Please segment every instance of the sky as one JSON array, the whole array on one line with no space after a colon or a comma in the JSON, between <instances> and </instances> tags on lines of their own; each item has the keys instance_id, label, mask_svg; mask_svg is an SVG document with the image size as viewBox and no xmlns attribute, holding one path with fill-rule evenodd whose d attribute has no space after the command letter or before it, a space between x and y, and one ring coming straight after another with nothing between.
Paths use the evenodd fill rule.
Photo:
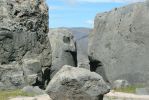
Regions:
<instances>
[{"instance_id":1,"label":"sky","mask_svg":"<svg viewBox=\"0 0 149 100\"><path fill-rule=\"evenodd\" d=\"M144 0L46 0L47 3L49 7L49 26L50 28L65 27L84 27L93 28L94 19L97 13L99 13L111 10L112 9L123 6L128 5L129 3L142 1Z\"/></svg>"}]
</instances>

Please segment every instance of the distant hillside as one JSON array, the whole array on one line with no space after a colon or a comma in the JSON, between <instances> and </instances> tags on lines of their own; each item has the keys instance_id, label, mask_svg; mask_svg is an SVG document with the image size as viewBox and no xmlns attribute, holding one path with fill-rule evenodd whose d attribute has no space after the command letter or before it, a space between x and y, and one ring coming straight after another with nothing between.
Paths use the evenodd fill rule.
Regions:
<instances>
[{"instance_id":1,"label":"distant hillside","mask_svg":"<svg viewBox=\"0 0 149 100\"><path fill-rule=\"evenodd\" d=\"M90 28L76 27L78 28L68 28L68 30L70 30L74 35L76 39L77 40L84 39L82 38L87 38L89 33L91 33L92 29Z\"/></svg>"},{"instance_id":2,"label":"distant hillside","mask_svg":"<svg viewBox=\"0 0 149 100\"><path fill-rule=\"evenodd\" d=\"M91 34L92 30L91 28L79 27L75 27L73 28L65 28L67 29L71 32L72 32L74 36L76 41L77 41L78 49L81 53L82 54L83 54L87 55L88 43L88 36L90 32Z\"/></svg>"},{"instance_id":3,"label":"distant hillside","mask_svg":"<svg viewBox=\"0 0 149 100\"><path fill-rule=\"evenodd\" d=\"M91 28L79 27L75 27L69 28L65 27L61 27L59 28L64 28L69 30L69 31L73 33L76 40L80 40L84 38L87 38L89 33L93 31L92 30Z\"/></svg>"}]
</instances>

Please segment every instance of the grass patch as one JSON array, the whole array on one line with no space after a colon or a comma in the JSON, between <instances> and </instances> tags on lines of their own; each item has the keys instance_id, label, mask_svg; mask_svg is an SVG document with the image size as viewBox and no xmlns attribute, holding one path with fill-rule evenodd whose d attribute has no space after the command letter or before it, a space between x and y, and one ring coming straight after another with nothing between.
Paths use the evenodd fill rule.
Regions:
<instances>
[{"instance_id":1,"label":"grass patch","mask_svg":"<svg viewBox=\"0 0 149 100\"><path fill-rule=\"evenodd\" d=\"M11 90L7 91L0 91L0 100L7 100L11 97L14 97L12 98L19 96L28 96L26 97L30 96L34 96L34 94L29 94L24 92L20 90Z\"/></svg>"},{"instance_id":2,"label":"grass patch","mask_svg":"<svg viewBox=\"0 0 149 100\"><path fill-rule=\"evenodd\" d=\"M141 88L145 86L141 85L133 85L135 86L130 86L122 88L114 89L114 91L118 92L131 93L135 93L136 92L136 88Z\"/></svg>"}]
</instances>

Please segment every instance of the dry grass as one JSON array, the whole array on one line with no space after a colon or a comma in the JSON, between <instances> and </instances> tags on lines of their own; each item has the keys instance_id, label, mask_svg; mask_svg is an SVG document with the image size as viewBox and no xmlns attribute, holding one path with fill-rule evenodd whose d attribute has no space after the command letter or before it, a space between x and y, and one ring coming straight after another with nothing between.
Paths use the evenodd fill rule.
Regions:
<instances>
[{"instance_id":1,"label":"dry grass","mask_svg":"<svg viewBox=\"0 0 149 100\"><path fill-rule=\"evenodd\" d=\"M122 88L114 89L114 91L118 92L131 93L135 93L136 92L136 88L141 88L145 86L141 85L133 85L135 86L130 86Z\"/></svg>"},{"instance_id":2,"label":"dry grass","mask_svg":"<svg viewBox=\"0 0 149 100\"><path fill-rule=\"evenodd\" d=\"M8 91L0 91L0 100L8 100L10 98L20 96L35 96L33 94L29 94L21 91L22 90L10 90Z\"/></svg>"}]
</instances>

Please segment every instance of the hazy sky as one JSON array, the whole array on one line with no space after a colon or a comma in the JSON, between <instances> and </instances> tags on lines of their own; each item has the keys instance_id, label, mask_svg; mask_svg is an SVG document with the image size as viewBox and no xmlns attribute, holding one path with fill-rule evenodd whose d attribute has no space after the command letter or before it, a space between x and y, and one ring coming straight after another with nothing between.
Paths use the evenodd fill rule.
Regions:
<instances>
[{"instance_id":1,"label":"hazy sky","mask_svg":"<svg viewBox=\"0 0 149 100\"><path fill-rule=\"evenodd\" d=\"M108 11L116 7L118 7L126 5L131 2L141 1L143 0L47 0L48 5L50 9L49 12L49 26L50 28L61 27L93 27L93 23L94 17L95 17L97 13Z\"/></svg>"}]
</instances>

